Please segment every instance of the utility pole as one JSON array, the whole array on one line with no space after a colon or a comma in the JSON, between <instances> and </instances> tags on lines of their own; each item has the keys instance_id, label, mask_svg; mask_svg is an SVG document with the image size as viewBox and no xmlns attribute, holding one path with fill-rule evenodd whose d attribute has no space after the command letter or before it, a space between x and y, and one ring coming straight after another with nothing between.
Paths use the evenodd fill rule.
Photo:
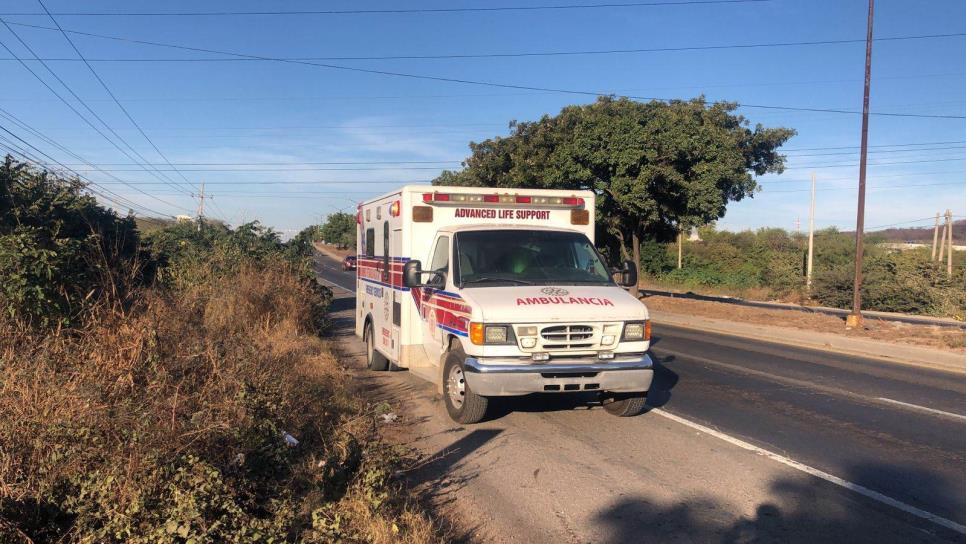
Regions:
<instances>
[{"instance_id":1,"label":"utility pole","mask_svg":"<svg viewBox=\"0 0 966 544\"><path fill-rule=\"evenodd\" d=\"M947 274L950 279L952 276L953 270L952 266L953 254L953 230L952 213L950 209L947 209L945 214L948 233L948 243L947 266Z\"/></svg>"},{"instance_id":2,"label":"utility pole","mask_svg":"<svg viewBox=\"0 0 966 544\"><path fill-rule=\"evenodd\" d=\"M941 263L943 260L945 255L948 224L944 223L942 227L941 233L939 237L939 250L937 262Z\"/></svg>"},{"instance_id":3,"label":"utility pole","mask_svg":"<svg viewBox=\"0 0 966 544\"><path fill-rule=\"evenodd\" d=\"M801 226L800 216L797 216L795 222L796 234L800 234Z\"/></svg>"},{"instance_id":4,"label":"utility pole","mask_svg":"<svg viewBox=\"0 0 966 544\"><path fill-rule=\"evenodd\" d=\"M937 256L937 245L939 228L940 220L940 213L937 211L935 219L934 236L933 240L931 257L931 261L935 261Z\"/></svg>"},{"instance_id":5,"label":"utility pole","mask_svg":"<svg viewBox=\"0 0 966 544\"><path fill-rule=\"evenodd\" d=\"M682 268L682 257L683 253L682 249L683 243L683 231L679 231L678 238L678 253L677 268L680 269Z\"/></svg>"},{"instance_id":6,"label":"utility pole","mask_svg":"<svg viewBox=\"0 0 966 544\"><path fill-rule=\"evenodd\" d=\"M200 233L202 225L204 219L205 209L205 201L206 197L205 190L205 185L203 180L200 185L199 203L197 211L198 223L198 229Z\"/></svg>"},{"instance_id":7,"label":"utility pole","mask_svg":"<svg viewBox=\"0 0 966 544\"><path fill-rule=\"evenodd\" d=\"M869 0L868 7L866 50L862 118L858 198L857 212L855 269L853 287L853 304L852 313L847 317L846 328L862 327L861 297L865 201L867 161L869 112L871 77L871 69L874 11L874 0Z\"/></svg>"},{"instance_id":8,"label":"utility pole","mask_svg":"<svg viewBox=\"0 0 966 544\"><path fill-rule=\"evenodd\" d=\"M811 198L809 218L809 225L808 246L806 280L806 290L810 293L812 283L813 261L814 239L814 222L816 198L816 177L813 171L811 175Z\"/></svg>"}]
</instances>

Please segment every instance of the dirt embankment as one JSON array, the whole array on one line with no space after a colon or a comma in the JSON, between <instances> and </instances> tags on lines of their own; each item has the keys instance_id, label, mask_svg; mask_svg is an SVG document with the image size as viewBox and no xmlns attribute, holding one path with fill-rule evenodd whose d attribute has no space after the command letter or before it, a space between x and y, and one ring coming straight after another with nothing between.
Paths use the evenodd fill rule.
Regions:
<instances>
[{"instance_id":1,"label":"dirt embankment","mask_svg":"<svg viewBox=\"0 0 966 544\"><path fill-rule=\"evenodd\" d=\"M356 248L340 248L334 245L324 244L316 242L314 245L317 250L323 253L342 260L346 255L356 255Z\"/></svg>"},{"instance_id":2,"label":"dirt embankment","mask_svg":"<svg viewBox=\"0 0 966 544\"><path fill-rule=\"evenodd\" d=\"M749 307L723 302L706 301L660 295L650 295L643 299L648 308L656 311L677 314L698 316L739 322L809 330L852 337L872 339L888 342L953 350L966 355L966 331L932 326L906 324L880 320L866 317L863 329L846 330L843 317L806 312Z\"/></svg>"}]
</instances>

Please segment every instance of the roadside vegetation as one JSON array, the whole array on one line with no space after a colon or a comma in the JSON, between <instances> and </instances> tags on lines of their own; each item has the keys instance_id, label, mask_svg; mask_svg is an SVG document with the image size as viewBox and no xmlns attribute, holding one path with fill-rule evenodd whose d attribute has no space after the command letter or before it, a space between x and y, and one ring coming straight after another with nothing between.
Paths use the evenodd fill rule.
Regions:
<instances>
[{"instance_id":1,"label":"roadside vegetation","mask_svg":"<svg viewBox=\"0 0 966 544\"><path fill-rule=\"evenodd\" d=\"M645 285L655 288L686 289L708 294L721 294L804 303L811 303L840 308L851 308L854 266L854 234L837 232L833 228L816 232L812 290L806 290L807 236L778 229L764 229L734 233L707 227L698 230L700 241L685 241L682 250L682 268L677 268L677 243L643 243L641 254L641 270ZM863 308L872 310L952 317L966 320L966 266L960 261L950 279L944 263L931 262L928 249L898 251L882 246L875 234L866 238L863 289Z\"/></svg>"},{"instance_id":2,"label":"roadside vegetation","mask_svg":"<svg viewBox=\"0 0 966 544\"><path fill-rule=\"evenodd\" d=\"M97 205L79 183L29 169L8 159L0 169L0 406L0 542L427 542L439 540L434 525L415 507L396 477L403 464L398 452L379 440L374 413L349 389L348 376L320 338L331 294L312 279L307 258L311 232L283 244L276 233L255 223L231 229L223 225L165 224L142 236L135 223Z\"/></svg>"},{"instance_id":3,"label":"roadside vegetation","mask_svg":"<svg viewBox=\"0 0 966 544\"><path fill-rule=\"evenodd\" d=\"M336 247L339 249L356 248L357 227L355 215L343 212L337 212L327 216L325 222L319 226L317 240Z\"/></svg>"},{"instance_id":4,"label":"roadside vegetation","mask_svg":"<svg viewBox=\"0 0 966 544\"><path fill-rule=\"evenodd\" d=\"M754 176L783 173L785 159L779 148L795 135L794 129L756 125L735 112L738 105L726 102L708 103L703 99L641 102L604 96L592 104L569 106L535 121L511 122L511 135L469 143L470 153L460 171L445 171L432 182L437 185L592 190L597 194L597 244L613 266L624 258L639 261L646 286L814 303L848 309L851 304L854 237L831 230L817 233L813 289L805 291L806 238L777 228L736 233L716 232L710 225L724 216L729 203L752 197L761 189ZM870 235L865 259L864 306L868 309L966 318L966 268L960 263L950 279L938 264L931 263L924 251L892 252L875 245L876 237ZM700 227L703 242L686 242L682 268L677 270L677 234L686 233Z\"/></svg>"}]
</instances>

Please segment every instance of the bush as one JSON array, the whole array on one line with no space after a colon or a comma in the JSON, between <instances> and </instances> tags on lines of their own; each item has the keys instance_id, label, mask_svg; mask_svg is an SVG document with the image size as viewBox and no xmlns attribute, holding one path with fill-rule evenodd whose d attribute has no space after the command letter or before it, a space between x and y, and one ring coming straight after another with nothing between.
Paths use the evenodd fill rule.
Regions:
<instances>
[{"instance_id":1,"label":"bush","mask_svg":"<svg viewBox=\"0 0 966 544\"><path fill-rule=\"evenodd\" d=\"M132 286L141 281L136 226L131 218L119 218L116 214L97 205L94 198L85 194L81 182L61 179L29 169L7 157L0 169L0 275L0 310L3 314L41 326L67 325L74 322L96 302L103 302L108 294L115 300L122 299Z\"/></svg>"},{"instance_id":2,"label":"bush","mask_svg":"<svg viewBox=\"0 0 966 544\"><path fill-rule=\"evenodd\" d=\"M374 416L352 393L348 378L319 337L331 293L312 277L304 238L283 245L276 233L253 222L233 230L222 224L159 224L141 245L134 223L99 207L78 183L27 170L8 159L0 174L0 271L2 275L0 324L0 542L329 542L334 540L427 542L436 539L432 523L409 505L395 477L401 457L376 437Z\"/></svg>"},{"instance_id":3,"label":"bush","mask_svg":"<svg viewBox=\"0 0 966 544\"><path fill-rule=\"evenodd\" d=\"M642 243L641 273L657 281L690 290L710 288L744 294L750 290L764 290L767 296L795 300L805 299L805 280L807 237L792 235L780 229L763 229L736 233L715 231L711 226L700 229L701 241L685 242L683 269L675 268L677 245L651 242ZM883 247L874 235L866 238L863 290L864 309L944 316L966 316L966 265L960 263L951 279L946 275L944 266L931 262L925 251L894 252ZM841 308L851 308L854 259L854 237L831 229L816 232L812 299L819 304Z\"/></svg>"},{"instance_id":4,"label":"bush","mask_svg":"<svg viewBox=\"0 0 966 544\"><path fill-rule=\"evenodd\" d=\"M374 417L354 398L337 364L318 337L315 319L328 300L286 263L244 264L237 273L179 291L146 290L136 306L125 313L102 312L84 328L44 335L4 319L0 326L3 379L0 386L0 528L0 542L19 532L36 541L93 542L324 542L336 537L366 541L425 541L433 536L429 523L406 504L393 477L398 456L374 439ZM297 447L286 442L286 435L298 438Z\"/></svg>"}]
</instances>

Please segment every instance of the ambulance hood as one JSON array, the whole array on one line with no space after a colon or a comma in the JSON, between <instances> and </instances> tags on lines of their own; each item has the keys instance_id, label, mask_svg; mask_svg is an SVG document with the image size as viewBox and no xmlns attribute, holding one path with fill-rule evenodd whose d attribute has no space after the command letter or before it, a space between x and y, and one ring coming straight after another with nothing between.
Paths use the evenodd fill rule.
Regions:
<instances>
[{"instance_id":1,"label":"ambulance hood","mask_svg":"<svg viewBox=\"0 0 966 544\"><path fill-rule=\"evenodd\" d=\"M484 322L493 323L540 323L586 321L622 321L647 319L648 313L645 305L618 286L586 286L574 285L534 286L473 287L462 289L461 294L473 308L473 316L481 315Z\"/></svg>"}]
</instances>

